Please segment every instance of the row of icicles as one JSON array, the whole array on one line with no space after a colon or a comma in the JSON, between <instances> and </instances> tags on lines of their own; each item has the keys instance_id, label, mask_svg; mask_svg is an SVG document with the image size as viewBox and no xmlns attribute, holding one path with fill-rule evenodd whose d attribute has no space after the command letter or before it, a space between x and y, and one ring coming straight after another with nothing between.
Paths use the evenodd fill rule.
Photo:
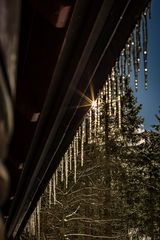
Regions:
<instances>
[{"instance_id":1,"label":"row of icicles","mask_svg":"<svg viewBox=\"0 0 160 240\"><path fill-rule=\"evenodd\" d=\"M130 36L124 48L121 52L120 56L116 62L102 89L99 93L97 99L93 103L91 107L85 116L74 137L73 140L61 161L60 165L54 174L49 183L46 190L48 193L48 202L49 208L56 204L56 187L59 183L59 181L64 183L67 190L69 183L68 177L72 174L75 184L77 180L77 167L83 167L84 163L84 144L90 144L96 141L98 134L103 132L103 127L101 123L102 106L104 102L108 104L108 114L113 117L117 119L117 127L121 129L121 98L125 95L126 85L132 77L131 75L132 69L134 74L134 80L135 90L138 91L138 78L140 70L141 63L143 60L144 80L144 86L147 90L147 78L148 74L147 61L148 50L147 46L148 38L147 24L148 16L150 19L150 6L146 8L146 9L142 15L141 20L137 23L133 32ZM40 229L40 222L41 202L41 198L29 220L25 229L25 232L27 232L32 236L36 236L38 240L40 240Z\"/></svg>"}]
</instances>

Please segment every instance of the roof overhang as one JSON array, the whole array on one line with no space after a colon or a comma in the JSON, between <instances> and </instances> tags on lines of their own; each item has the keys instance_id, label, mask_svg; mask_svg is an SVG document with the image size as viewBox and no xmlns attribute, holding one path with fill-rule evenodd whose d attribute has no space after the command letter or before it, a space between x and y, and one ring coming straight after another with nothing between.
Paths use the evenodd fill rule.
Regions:
<instances>
[{"instance_id":1,"label":"roof overhang","mask_svg":"<svg viewBox=\"0 0 160 240\"><path fill-rule=\"evenodd\" d=\"M38 1L33 1L33 13L32 17L22 15L22 24L23 28L27 17L28 21L30 38L26 44L25 37L25 29L21 30L19 61L19 76L17 84L17 88L16 117L25 115L24 125L18 130L18 126L19 121L15 122L15 134L13 138L12 148L17 146L21 141L20 137L25 139L25 131L21 132L23 126L30 129L31 133L27 140L30 144L24 152L28 155L25 160L21 162L24 166L14 198L12 201L10 213L7 222L7 235L8 239L17 239L34 209L38 200L46 187L50 178L58 166L76 131L89 107L85 95L92 100L91 88L94 89L94 93L95 97L105 81L107 76L124 46L136 22L140 16L142 11L149 1L147 0L123 0L95 1L87 0L85 1L77 0L73 8L73 3L67 3L63 6L68 6L68 10L60 8L60 14L69 15L69 7L74 9L70 18L66 17L67 21L67 29L62 29L56 26L56 21L64 22L64 15L61 20L60 15L52 22L50 14L42 9L40 3L37 8ZM27 101L30 105L29 110L24 108ZM40 97L41 102L35 98L38 93ZM16 132L19 131L18 140L14 142L16 139ZM45 32L45 36L40 35L41 30ZM35 8L37 9L38 15L35 16ZM48 79L46 84L43 86L45 79ZM44 52L43 46L48 47ZM52 39L56 45L52 46ZM43 27L44 21L47 26ZM54 29L54 35L52 29L52 25ZM52 58L53 54L57 55Z\"/></svg>"}]
</instances>

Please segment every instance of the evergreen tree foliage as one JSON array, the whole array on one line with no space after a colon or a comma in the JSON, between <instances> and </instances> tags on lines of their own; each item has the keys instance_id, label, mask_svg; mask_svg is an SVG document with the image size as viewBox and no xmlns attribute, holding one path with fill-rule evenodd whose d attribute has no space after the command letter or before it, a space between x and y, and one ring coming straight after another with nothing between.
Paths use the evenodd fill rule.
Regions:
<instances>
[{"instance_id":1,"label":"evergreen tree foliage","mask_svg":"<svg viewBox=\"0 0 160 240\"><path fill-rule=\"evenodd\" d=\"M82 240L91 239L120 239L124 240L143 239L158 240L160 235L160 116L156 115L158 123L154 125L152 131L144 131L143 127L143 120L139 114L142 106L137 104L136 98L134 97L131 89L127 86L126 93L121 100L121 128L118 128L117 117L118 113L109 115L109 107L102 98L101 100L100 111L100 127L98 131L97 137L87 142L84 147L84 166L80 168L80 153L77 159L77 183L74 182L74 173L70 170L67 189L64 181L59 182L56 188L56 205L53 201L49 205L49 186L46 190L41 200L42 204L41 213L41 238L46 240L57 239L68 239L73 240L78 239ZM94 136L94 128L92 125L92 136Z\"/></svg>"}]
</instances>

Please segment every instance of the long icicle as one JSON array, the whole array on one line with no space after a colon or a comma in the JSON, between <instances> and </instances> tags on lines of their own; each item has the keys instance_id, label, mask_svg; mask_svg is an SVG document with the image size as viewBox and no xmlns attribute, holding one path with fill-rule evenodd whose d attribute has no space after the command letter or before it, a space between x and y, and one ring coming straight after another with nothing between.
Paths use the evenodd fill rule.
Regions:
<instances>
[{"instance_id":1,"label":"long icicle","mask_svg":"<svg viewBox=\"0 0 160 240\"><path fill-rule=\"evenodd\" d=\"M77 178L77 162L76 149L76 141L75 137L73 141L73 145L74 157L73 155L74 159L74 181L76 184Z\"/></svg>"},{"instance_id":2,"label":"long icicle","mask_svg":"<svg viewBox=\"0 0 160 240\"><path fill-rule=\"evenodd\" d=\"M111 79L109 75L108 80L108 98L109 112L109 116L113 115L112 114L112 104L111 100L112 102L111 89Z\"/></svg>"},{"instance_id":3,"label":"long icicle","mask_svg":"<svg viewBox=\"0 0 160 240\"><path fill-rule=\"evenodd\" d=\"M49 181L49 187L48 185L49 189L49 195L48 193L49 197L49 208L51 208L52 200L52 180Z\"/></svg>"},{"instance_id":4,"label":"long icicle","mask_svg":"<svg viewBox=\"0 0 160 240\"><path fill-rule=\"evenodd\" d=\"M142 19L142 24L143 40L143 53L144 69L144 82L145 88L147 91L148 84L147 80L148 74L147 59L148 51L147 53L148 49L147 51L148 40L148 36L147 21L147 9L144 13L144 17Z\"/></svg>"},{"instance_id":5,"label":"long icicle","mask_svg":"<svg viewBox=\"0 0 160 240\"><path fill-rule=\"evenodd\" d=\"M64 180L64 158L62 158L61 163L61 182L65 181Z\"/></svg>"},{"instance_id":6,"label":"long icicle","mask_svg":"<svg viewBox=\"0 0 160 240\"><path fill-rule=\"evenodd\" d=\"M122 76L123 75L117 77L117 103L118 117L118 128L121 128L121 97L122 93L121 86L121 81L120 83ZM119 63L117 63L117 72L120 73L119 66ZM122 68L121 70L122 72ZM121 71L121 75L122 73Z\"/></svg>"},{"instance_id":7,"label":"long icicle","mask_svg":"<svg viewBox=\"0 0 160 240\"><path fill-rule=\"evenodd\" d=\"M93 142L92 141L92 110L90 107L89 114L89 143Z\"/></svg>"},{"instance_id":8,"label":"long icicle","mask_svg":"<svg viewBox=\"0 0 160 240\"><path fill-rule=\"evenodd\" d=\"M69 165L70 167L69 168L71 172L72 169L72 144L70 144L69 149Z\"/></svg>"},{"instance_id":9,"label":"long icicle","mask_svg":"<svg viewBox=\"0 0 160 240\"><path fill-rule=\"evenodd\" d=\"M135 37L135 32L133 32L132 35L132 43L131 41L132 51L133 62L134 72L134 77L135 89L137 92L138 88L138 76L137 61L136 52L136 48L135 44L136 46Z\"/></svg>"},{"instance_id":10,"label":"long icicle","mask_svg":"<svg viewBox=\"0 0 160 240\"><path fill-rule=\"evenodd\" d=\"M38 240L42 239L41 238L41 234L40 221L40 201L42 200L40 200L37 205L37 209L36 207L37 211L37 236Z\"/></svg>"},{"instance_id":11,"label":"long icicle","mask_svg":"<svg viewBox=\"0 0 160 240\"><path fill-rule=\"evenodd\" d=\"M67 189L68 187L68 150L65 154L65 185Z\"/></svg>"},{"instance_id":12,"label":"long icicle","mask_svg":"<svg viewBox=\"0 0 160 240\"><path fill-rule=\"evenodd\" d=\"M55 206L56 202L56 186L55 177L55 173L53 176L53 198L54 202L53 202Z\"/></svg>"},{"instance_id":13,"label":"long icicle","mask_svg":"<svg viewBox=\"0 0 160 240\"><path fill-rule=\"evenodd\" d=\"M82 131L81 136L81 167L83 167L84 163L84 145L85 131L85 123L83 120L81 131Z\"/></svg>"},{"instance_id":14,"label":"long icicle","mask_svg":"<svg viewBox=\"0 0 160 240\"><path fill-rule=\"evenodd\" d=\"M59 166L56 170L55 175L55 184L58 185L58 174Z\"/></svg>"},{"instance_id":15,"label":"long icicle","mask_svg":"<svg viewBox=\"0 0 160 240\"><path fill-rule=\"evenodd\" d=\"M76 155L78 158L79 150L79 131L77 131L76 136Z\"/></svg>"}]
</instances>

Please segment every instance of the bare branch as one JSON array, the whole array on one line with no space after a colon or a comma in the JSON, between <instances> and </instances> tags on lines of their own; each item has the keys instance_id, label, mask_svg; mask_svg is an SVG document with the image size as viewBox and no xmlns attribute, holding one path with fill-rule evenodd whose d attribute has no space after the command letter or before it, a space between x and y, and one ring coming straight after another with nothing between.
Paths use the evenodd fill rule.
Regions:
<instances>
[{"instance_id":1,"label":"bare branch","mask_svg":"<svg viewBox=\"0 0 160 240\"><path fill-rule=\"evenodd\" d=\"M95 235L97 236L93 235L85 234L71 233L73 234L67 234L63 235L66 237L71 236L77 236L88 237L93 238L108 239L116 239L120 238L123 239L121 238L127 235L113 236L114 237L106 236L99 236Z\"/></svg>"},{"instance_id":2,"label":"bare branch","mask_svg":"<svg viewBox=\"0 0 160 240\"><path fill-rule=\"evenodd\" d=\"M79 205L76 210L72 213L66 216L66 218L70 217L76 214L80 207L80 205Z\"/></svg>"}]
</instances>

